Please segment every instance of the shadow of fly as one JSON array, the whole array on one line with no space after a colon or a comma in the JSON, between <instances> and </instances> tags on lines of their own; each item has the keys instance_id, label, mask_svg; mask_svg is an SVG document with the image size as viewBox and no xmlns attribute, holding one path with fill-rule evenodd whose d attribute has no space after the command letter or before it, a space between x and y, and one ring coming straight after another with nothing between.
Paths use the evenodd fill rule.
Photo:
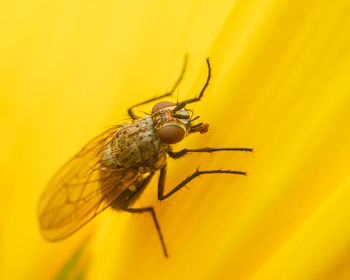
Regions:
<instances>
[{"instance_id":1,"label":"shadow of fly","mask_svg":"<svg viewBox=\"0 0 350 280\"><path fill-rule=\"evenodd\" d=\"M168 157L178 159L190 153L204 153L241 151L252 152L251 148L211 148L183 149L179 151L172 151L172 144L178 143L188 135L194 133L204 133L208 131L208 124L198 122L198 117L193 116L192 111L186 108L187 105L201 100L211 78L211 67L208 57L206 61L208 71L207 78L198 96L175 104L167 101L162 101L155 104L150 114L142 118L135 115L134 108L143 105L159 100L172 95L182 80L186 69L187 61L186 55L182 70L177 80L171 90L164 94L137 104L127 109L132 122L115 126L105 131L93 139L87 144L56 173L48 184L39 201L39 220L42 234L48 241L59 241L73 234L107 207L132 213L150 213L156 228L164 254L167 258L168 254L162 233L153 207L132 208L133 204L140 196L156 172L160 170L158 181L158 200L165 200L187 185L191 181L201 175L210 174L223 174L246 175L246 172L230 170L197 170L169 191L165 193L165 183Z\"/></svg>"}]
</instances>

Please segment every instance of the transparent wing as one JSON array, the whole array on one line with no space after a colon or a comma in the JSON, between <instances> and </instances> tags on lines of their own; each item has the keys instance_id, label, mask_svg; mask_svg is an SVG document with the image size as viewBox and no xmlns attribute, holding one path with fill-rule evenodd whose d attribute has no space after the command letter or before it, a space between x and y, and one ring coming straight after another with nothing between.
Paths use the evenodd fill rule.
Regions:
<instances>
[{"instance_id":1,"label":"transparent wing","mask_svg":"<svg viewBox=\"0 0 350 280\"><path fill-rule=\"evenodd\" d=\"M119 127L117 126L107 130L92 140L78 153L59 170L51 180L47 186L39 202L39 221L42 233L45 238L51 241L55 241L63 239L67 237L79 229L112 203L122 191L135 182L141 176L133 169L126 170L108 169L101 164L101 154L105 147L114 136Z\"/></svg>"}]
</instances>

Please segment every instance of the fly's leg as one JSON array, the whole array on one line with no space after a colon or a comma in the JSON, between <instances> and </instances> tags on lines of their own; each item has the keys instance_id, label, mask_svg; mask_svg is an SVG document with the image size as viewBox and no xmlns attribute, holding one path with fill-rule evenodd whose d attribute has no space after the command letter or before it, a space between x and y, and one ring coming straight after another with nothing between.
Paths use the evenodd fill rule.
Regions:
<instances>
[{"instance_id":1,"label":"fly's leg","mask_svg":"<svg viewBox=\"0 0 350 280\"><path fill-rule=\"evenodd\" d=\"M238 151L253 152L253 149L251 148L211 148L205 147L207 148L191 149L185 149L175 152L170 150L167 152L170 157L176 159L180 158L184 156L188 153L210 153L220 151Z\"/></svg>"},{"instance_id":2,"label":"fly's leg","mask_svg":"<svg viewBox=\"0 0 350 280\"><path fill-rule=\"evenodd\" d=\"M134 203L144 190L150 181L154 173L152 173L142 181L142 183L138 186L136 186L136 190L133 192L129 190L125 193L125 191L120 195L123 196L124 194L124 200L122 204L121 209L127 212L132 213L144 213L148 212L152 214L151 215L157 231L162 247L165 257L168 257L168 255L166 247L163 236L161 231L160 226L158 221L153 207L131 208L132 203Z\"/></svg>"},{"instance_id":3,"label":"fly's leg","mask_svg":"<svg viewBox=\"0 0 350 280\"><path fill-rule=\"evenodd\" d=\"M202 98L205 91L209 84L209 82L211 78L211 68L209 60L209 58L206 58L206 61L208 69L207 79L198 96L199 97L197 97L179 102L176 106L174 110L174 112L183 108L188 104L198 102Z\"/></svg>"},{"instance_id":4,"label":"fly's leg","mask_svg":"<svg viewBox=\"0 0 350 280\"><path fill-rule=\"evenodd\" d=\"M175 193L182 188L188 183L197 177L204 174L229 174L246 175L246 172L229 170L211 170L203 171L197 170L192 174L185 179L179 184L174 188L166 194L164 194L164 190L166 173L166 166L165 166L161 169L158 184L158 199L160 200L164 200L166 199Z\"/></svg>"},{"instance_id":5,"label":"fly's leg","mask_svg":"<svg viewBox=\"0 0 350 280\"><path fill-rule=\"evenodd\" d=\"M188 55L185 55L183 65L182 70L177 80L169 92L166 93L157 97L152 98L145 101L132 106L128 109L128 113L131 118L135 120L136 119L138 118L133 111L134 108L151 102L155 101L168 96L171 96L174 92L180 83L183 78L184 74L186 70L188 58Z\"/></svg>"},{"instance_id":6,"label":"fly's leg","mask_svg":"<svg viewBox=\"0 0 350 280\"><path fill-rule=\"evenodd\" d=\"M141 213L150 212L151 214L159 236L163 250L165 257L168 257L168 255L165 243L163 237L155 212L153 207L147 207L143 208L123 208L123 210L132 213Z\"/></svg>"}]
</instances>

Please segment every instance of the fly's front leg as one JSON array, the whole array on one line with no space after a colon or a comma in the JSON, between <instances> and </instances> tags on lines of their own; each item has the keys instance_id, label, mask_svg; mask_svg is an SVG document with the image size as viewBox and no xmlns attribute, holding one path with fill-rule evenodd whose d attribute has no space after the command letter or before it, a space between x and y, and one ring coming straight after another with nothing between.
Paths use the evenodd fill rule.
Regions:
<instances>
[{"instance_id":1,"label":"fly's front leg","mask_svg":"<svg viewBox=\"0 0 350 280\"><path fill-rule=\"evenodd\" d=\"M158 199L160 200L164 200L172 195L182 188L188 183L197 177L204 174L231 174L242 175L246 175L246 172L229 170L211 170L203 171L197 170L192 174L186 178L179 184L174 188L166 194L164 194L164 190L166 174L166 166L165 166L161 169L158 184Z\"/></svg>"},{"instance_id":2,"label":"fly's front leg","mask_svg":"<svg viewBox=\"0 0 350 280\"><path fill-rule=\"evenodd\" d=\"M182 70L177 80L169 92L166 93L157 97L152 98L145 101L132 106L128 109L128 115L134 120L138 118L133 111L134 108L151 102L155 101L168 96L171 96L174 92L180 83L183 78L184 74L186 70L188 58L188 55L185 55L184 59L183 66Z\"/></svg>"},{"instance_id":3,"label":"fly's front leg","mask_svg":"<svg viewBox=\"0 0 350 280\"><path fill-rule=\"evenodd\" d=\"M253 149L251 148L213 148L205 147L207 148L191 149L184 149L176 152L169 150L167 152L170 157L176 159L180 158L184 156L189 153L210 153L220 151L238 151L253 152Z\"/></svg>"},{"instance_id":4,"label":"fly's front leg","mask_svg":"<svg viewBox=\"0 0 350 280\"><path fill-rule=\"evenodd\" d=\"M209 60L209 58L206 58L206 61L208 69L207 79L198 96L194 98L186 100L183 101L178 103L175 108L174 111L175 112L183 108L188 104L193 103L200 101L203 96L204 93L209 84L209 82L211 78L211 68Z\"/></svg>"}]
</instances>

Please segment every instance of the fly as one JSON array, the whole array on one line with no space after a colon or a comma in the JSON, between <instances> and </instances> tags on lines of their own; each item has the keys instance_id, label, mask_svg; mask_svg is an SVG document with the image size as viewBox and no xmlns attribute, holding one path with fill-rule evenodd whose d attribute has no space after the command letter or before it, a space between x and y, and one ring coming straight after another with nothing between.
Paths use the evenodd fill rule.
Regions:
<instances>
[{"instance_id":1,"label":"fly","mask_svg":"<svg viewBox=\"0 0 350 280\"><path fill-rule=\"evenodd\" d=\"M210 153L220 151L242 151L253 152L251 148L209 148L185 149L178 151L173 151L171 145L180 142L187 135L198 132L202 134L208 131L208 125L197 121L199 117L194 117L191 110L185 109L187 105L201 100L211 78L211 67L208 57L206 61L208 70L207 79L198 96L194 98L175 103L167 101L161 101L154 105L150 114L143 118L136 116L134 108L172 95L182 79L186 70L187 60L186 55L182 70L178 79L170 91L162 95L137 104L128 109L128 113L132 121L110 128L93 139L87 144L56 173L47 186L39 201L39 221L42 234L48 241L58 241L69 237L106 208L110 206L115 209L135 213L150 213L156 228L165 257L168 254L162 233L153 207L133 208L133 204L140 196L156 172L160 171L158 182L158 200L165 200L198 176L205 174L229 174L246 175L246 172L229 170L197 170L166 194L164 190L168 157L178 159L189 153Z\"/></svg>"}]
</instances>

